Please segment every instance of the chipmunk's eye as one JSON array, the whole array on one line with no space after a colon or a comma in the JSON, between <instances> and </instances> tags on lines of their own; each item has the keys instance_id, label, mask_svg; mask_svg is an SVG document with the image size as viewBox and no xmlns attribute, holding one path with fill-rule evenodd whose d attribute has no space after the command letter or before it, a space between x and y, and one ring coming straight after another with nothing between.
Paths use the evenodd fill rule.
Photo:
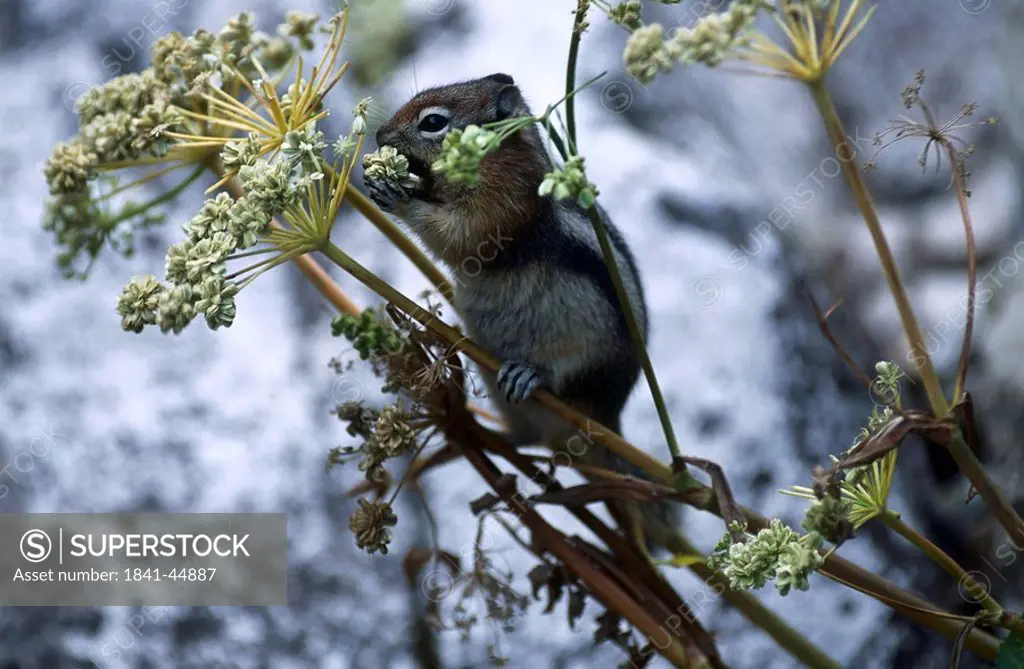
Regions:
<instances>
[{"instance_id":1,"label":"chipmunk's eye","mask_svg":"<svg viewBox=\"0 0 1024 669\"><path fill-rule=\"evenodd\" d=\"M437 133L445 129L449 122L448 118L440 114L432 113L425 116L419 123L418 128L421 132L428 133Z\"/></svg>"}]
</instances>

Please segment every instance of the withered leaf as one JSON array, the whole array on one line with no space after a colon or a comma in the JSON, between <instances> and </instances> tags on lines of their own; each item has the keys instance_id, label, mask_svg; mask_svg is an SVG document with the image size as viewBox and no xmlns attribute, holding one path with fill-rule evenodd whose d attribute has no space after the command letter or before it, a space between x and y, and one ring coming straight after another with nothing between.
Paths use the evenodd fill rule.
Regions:
<instances>
[{"instance_id":1,"label":"withered leaf","mask_svg":"<svg viewBox=\"0 0 1024 669\"><path fill-rule=\"evenodd\" d=\"M558 566L547 583L548 591L548 603L542 613L547 614L552 612L556 603L561 599L566 585L566 571L564 567Z\"/></svg>"},{"instance_id":2,"label":"withered leaf","mask_svg":"<svg viewBox=\"0 0 1024 669\"><path fill-rule=\"evenodd\" d=\"M612 481L608 481L587 483L537 495L531 498L533 502L569 506L580 506L599 501L614 500L630 501L641 503L652 502L673 491L666 486L634 478L622 478Z\"/></svg>"},{"instance_id":3,"label":"withered leaf","mask_svg":"<svg viewBox=\"0 0 1024 669\"><path fill-rule=\"evenodd\" d=\"M548 603L543 613L548 614L553 610L554 606L561 597L567 582L565 568L561 566L554 566L544 563L534 567L527 576L531 583L533 598L539 600L539 594L541 589L546 587L548 592Z\"/></svg>"},{"instance_id":4,"label":"withered leaf","mask_svg":"<svg viewBox=\"0 0 1024 669\"><path fill-rule=\"evenodd\" d=\"M549 582L553 575L554 570L552 566L546 563L541 563L532 569L528 574L528 578L531 584L532 591L532 595L535 600L539 600L539 591Z\"/></svg>"},{"instance_id":5,"label":"withered leaf","mask_svg":"<svg viewBox=\"0 0 1024 669\"><path fill-rule=\"evenodd\" d=\"M651 661L657 654L652 645L648 644L641 648L631 643L631 651L629 661L623 666L639 669L643 669L647 667Z\"/></svg>"},{"instance_id":6,"label":"withered leaf","mask_svg":"<svg viewBox=\"0 0 1024 669\"><path fill-rule=\"evenodd\" d=\"M402 564L403 571L409 585L415 585L417 577L424 566L433 556L433 550L422 547L414 547L409 550L403 559Z\"/></svg>"},{"instance_id":7,"label":"withered leaf","mask_svg":"<svg viewBox=\"0 0 1024 669\"><path fill-rule=\"evenodd\" d=\"M938 443L946 443L955 425L949 421L936 419L931 413L922 411L907 411L900 415L894 416L890 422L866 439L853 451L843 455L835 466L836 471L871 463L899 446L902 441L911 433L915 433L927 440Z\"/></svg>"},{"instance_id":8,"label":"withered leaf","mask_svg":"<svg viewBox=\"0 0 1024 669\"><path fill-rule=\"evenodd\" d=\"M586 599L586 595L582 589L576 588L570 592L568 607L568 620L571 629L574 629L576 621L583 615Z\"/></svg>"},{"instance_id":9,"label":"withered leaf","mask_svg":"<svg viewBox=\"0 0 1024 669\"><path fill-rule=\"evenodd\" d=\"M610 641L616 644L623 645L629 640L629 632L621 629L621 616L609 610L607 610L595 619L599 626L594 633L594 641L596 645L606 641Z\"/></svg>"},{"instance_id":10,"label":"withered leaf","mask_svg":"<svg viewBox=\"0 0 1024 669\"><path fill-rule=\"evenodd\" d=\"M498 496L488 492L470 503L470 509L474 515L478 515L484 511L490 510L500 503L502 501Z\"/></svg>"},{"instance_id":11,"label":"withered leaf","mask_svg":"<svg viewBox=\"0 0 1024 669\"><path fill-rule=\"evenodd\" d=\"M403 559L403 571L409 584L414 586L417 579L424 566L435 557L435 550L423 547L414 547L408 551ZM457 578L461 572L461 560L458 556L448 551L441 551L436 554L439 559L439 564L448 569L453 578Z\"/></svg>"}]
</instances>

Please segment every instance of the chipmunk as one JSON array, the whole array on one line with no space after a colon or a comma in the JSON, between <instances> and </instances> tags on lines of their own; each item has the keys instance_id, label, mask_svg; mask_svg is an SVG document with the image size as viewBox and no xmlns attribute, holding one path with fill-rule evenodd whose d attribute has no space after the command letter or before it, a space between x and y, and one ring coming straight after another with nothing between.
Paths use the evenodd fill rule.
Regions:
<instances>
[{"instance_id":1,"label":"chipmunk","mask_svg":"<svg viewBox=\"0 0 1024 669\"><path fill-rule=\"evenodd\" d=\"M623 408L638 379L641 366L596 235L585 211L573 201L539 196L538 187L553 165L535 124L519 131L482 160L476 187L453 183L430 171L439 154L448 131L532 114L512 77L501 73L470 81L433 88L418 93L376 132L377 145L392 147L409 160L409 172L419 178L410 190L372 177L364 180L371 198L382 209L399 217L454 273L454 305L474 341L503 361L497 374L484 376L496 405L511 430L509 440L518 445L545 444L600 467L642 477L635 467L589 438L580 443L580 430L525 400L540 386L545 386L570 405L619 434ZM678 510L672 502L643 505L616 501L613 508L630 537L651 544L673 548L668 538L677 535ZM636 262L618 230L601 211L637 324L647 338L647 311Z\"/></svg>"}]
</instances>

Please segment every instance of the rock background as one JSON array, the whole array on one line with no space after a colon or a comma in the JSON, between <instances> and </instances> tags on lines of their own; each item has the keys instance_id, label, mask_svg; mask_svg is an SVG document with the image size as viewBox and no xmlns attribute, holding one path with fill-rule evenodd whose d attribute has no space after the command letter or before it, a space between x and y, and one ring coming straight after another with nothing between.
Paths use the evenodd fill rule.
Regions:
<instances>
[{"instance_id":1,"label":"rock background","mask_svg":"<svg viewBox=\"0 0 1024 669\"><path fill-rule=\"evenodd\" d=\"M132 275L159 271L174 227L156 230L130 261L105 255L86 283L66 282L54 269L52 240L38 227L45 190L40 168L52 145L76 130L68 102L116 73L99 66L108 55L127 72L145 66L148 43L168 31L219 27L232 14L251 7L269 28L290 8L329 11L311 2L97 2L0 0L0 204L0 466L5 467L0 512L201 511L287 511L291 538L289 608L11 609L0 610L0 668L416 667L405 643L410 606L420 596L401 587L403 550L430 540L417 500L402 500L395 552L383 559L355 551L347 526L354 469L322 473L327 450L348 438L328 410L344 395L374 387L368 375L336 380L325 363L343 352L328 334L329 310L291 267L274 271L244 293L234 327L213 334L198 326L177 337L123 334L112 306L121 287ZM677 71L641 88L620 67L624 34L597 20L582 49L580 80L609 71L578 103L581 148L605 204L640 257L654 322L651 351L684 448L722 464L742 502L797 523L804 507L776 490L806 480L810 467L847 446L871 408L869 395L843 369L818 331L804 291L826 302L845 300L834 327L861 362L905 358L902 335L867 234L841 177L831 176L828 145L809 98L796 84L705 70ZM1021 191L1021 4L972 0L879 0L876 17L833 72L831 90L862 155L872 153L871 138L902 110L899 94L919 67L928 70L927 98L944 118L972 99L1003 124L962 134L978 146L970 165L981 280L992 296L979 310L970 385L983 424L986 462L1015 498L1020 494L1022 396L1024 392ZM378 0L396 10L396 30L409 38L385 85L339 92L332 101L334 133L343 129L353 102L369 92L393 109L416 88L502 71L513 75L537 108L560 97L572 3L481 0ZM915 160L920 147L907 142L885 151L870 182L923 325L935 341L935 359L950 376L959 351L960 301L965 292L962 230L946 173L922 173ZM817 577L810 592L764 599L847 667L945 666L951 644L914 627L871 600ZM891 505L991 583L1007 605L1020 607L1022 568L977 503L963 506L965 486L944 460L913 444L903 454ZM577 631L535 607L500 644L515 666L558 667L611 666L622 659L609 648L591 648L592 605ZM842 553L946 607L965 606L954 585L900 541L868 526ZM467 467L453 464L428 478L428 496L441 517L441 544L457 553L471 545L476 527L465 505L486 489ZM789 667L792 661L736 614L709 603L698 608L734 667ZM334 236L354 255L410 295L426 285L366 222L353 217L340 221ZM628 407L625 435L663 457L658 421L646 390L641 387ZM450 632L439 638L444 667L483 666L490 631L480 628L466 645ZM533 561L494 531L495 561L513 571L522 592ZM688 513L686 531L707 549L722 532L717 519ZM693 22L693 9L687 5L648 8L648 20ZM672 575L686 597L700 602L703 585L685 575ZM194 192L172 212L172 222L190 217L201 197ZM788 206L793 218L781 229L763 224L774 210ZM815 197L795 207L790 199L803 184ZM372 296L342 277L343 286L365 304ZM52 447L32 450L33 440L46 434ZM145 624L134 632L132 616L144 616Z\"/></svg>"}]
</instances>

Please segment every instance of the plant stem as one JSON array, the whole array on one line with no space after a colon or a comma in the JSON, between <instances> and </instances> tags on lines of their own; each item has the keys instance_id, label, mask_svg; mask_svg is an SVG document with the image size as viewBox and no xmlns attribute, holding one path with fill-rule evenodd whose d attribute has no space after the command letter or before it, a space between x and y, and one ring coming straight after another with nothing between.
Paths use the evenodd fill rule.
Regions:
<instances>
[{"instance_id":1,"label":"plant stem","mask_svg":"<svg viewBox=\"0 0 1024 669\"><path fill-rule=\"evenodd\" d=\"M1004 610L989 594L987 590L966 572L959 564L932 542L904 522L899 514L890 510L886 511L878 516L886 526L916 546L957 580L958 586L963 585L974 601L981 604L988 610L995 613L1000 613Z\"/></svg>"},{"instance_id":2,"label":"plant stem","mask_svg":"<svg viewBox=\"0 0 1024 669\"><path fill-rule=\"evenodd\" d=\"M358 316L360 311L356 304L344 293L338 285L311 255L303 255L294 258L294 261L318 291L341 312ZM214 154L206 161L204 166L210 169L218 179L222 178L225 171L218 155ZM225 187L234 198L244 197L244 192L236 177L226 181ZM271 223L276 227L281 227L275 222Z\"/></svg>"},{"instance_id":3,"label":"plant stem","mask_svg":"<svg viewBox=\"0 0 1024 669\"><path fill-rule=\"evenodd\" d=\"M966 382L975 314L976 288L976 253L973 226L967 200L962 161L951 141L947 140L943 143L953 174L953 179L965 232L968 275L968 300L965 327L952 403L956 404L962 401L966 388Z\"/></svg>"},{"instance_id":4,"label":"plant stem","mask_svg":"<svg viewBox=\"0 0 1024 669\"><path fill-rule=\"evenodd\" d=\"M574 97L571 93L575 90L576 72L579 48L582 35L582 26L585 20L590 0L578 0L577 7L574 18L567 65L566 78L566 130L571 150L576 153L577 142Z\"/></svg>"},{"instance_id":5,"label":"plant stem","mask_svg":"<svg viewBox=\"0 0 1024 669\"><path fill-rule=\"evenodd\" d=\"M681 463L677 466L682 455L675 435L670 416L645 344L644 338L636 321L635 314L630 304L600 212L596 205L587 210L591 222L601 247L605 262L610 274L621 309L624 315L633 345L638 355L655 404L673 462L673 470L677 470L680 478L677 484L683 489L692 488L695 480Z\"/></svg>"},{"instance_id":6,"label":"plant stem","mask_svg":"<svg viewBox=\"0 0 1024 669\"><path fill-rule=\"evenodd\" d=\"M947 448L960 470L972 484L990 510L1016 544L1024 539L1024 522L1001 490L989 477L980 461L965 441L961 430L957 427L953 431Z\"/></svg>"},{"instance_id":7,"label":"plant stem","mask_svg":"<svg viewBox=\"0 0 1024 669\"><path fill-rule=\"evenodd\" d=\"M500 364L497 359L471 341L461 332L441 321L357 262L331 242L320 249L331 261L386 300L391 302L462 353L486 370L496 373ZM549 391L540 387L533 396L536 400L551 409L556 416L583 430L586 434L650 475L653 479L671 484L673 479L671 469L650 455L627 442L611 430L565 404Z\"/></svg>"},{"instance_id":8,"label":"plant stem","mask_svg":"<svg viewBox=\"0 0 1024 669\"><path fill-rule=\"evenodd\" d=\"M143 213L155 207L173 200L199 177L205 170L205 166L200 165L187 177L181 182L171 189L161 195L146 203L137 207L127 210L108 224L112 227L123 221Z\"/></svg>"},{"instance_id":9,"label":"plant stem","mask_svg":"<svg viewBox=\"0 0 1024 669\"><path fill-rule=\"evenodd\" d=\"M808 84L831 141L833 150L841 159L845 152L850 158L839 160L855 200L869 230L882 266L882 270L895 301L908 342L931 406L937 418L946 418L950 410L934 367L918 322L915 316L893 255L880 222L876 207L859 168L847 143L848 139L831 97L822 81L816 81Z\"/></svg>"},{"instance_id":10,"label":"plant stem","mask_svg":"<svg viewBox=\"0 0 1024 669\"><path fill-rule=\"evenodd\" d=\"M890 290L896 302L914 361L917 366L933 412L939 420L950 415L950 410L931 360L921 331L912 309L892 253L889 247L874 204L861 172L852 155L848 159L839 161L874 241ZM947 447L962 473L966 476L1010 536L1019 539L1024 538L1024 523L1001 491L988 476L981 464L965 442L959 429L954 429ZM847 137L834 105L822 81L808 84L823 120L837 156L842 157L843 146L847 147L847 153L852 153L847 144Z\"/></svg>"},{"instance_id":11,"label":"plant stem","mask_svg":"<svg viewBox=\"0 0 1024 669\"><path fill-rule=\"evenodd\" d=\"M888 581L834 554L827 558L821 571L828 576L869 595L929 628L955 640L963 624L931 613L936 607ZM498 369L498 361L465 337L463 333L445 324L355 261L332 243L321 251L341 268L385 299L391 302L482 367L493 372ZM559 417L575 426L588 431L588 436L638 467L654 480L671 485L673 481L672 470L645 452L640 450L610 430L564 404L550 392L540 389L534 397ZM696 508L721 515L713 490L696 481L696 486L685 502ZM975 628L968 637L968 647L986 659L995 659L998 643L989 635ZM768 526L768 520L755 511L739 507L754 531Z\"/></svg>"},{"instance_id":12,"label":"plant stem","mask_svg":"<svg viewBox=\"0 0 1024 669\"><path fill-rule=\"evenodd\" d=\"M717 594L721 594L725 599L755 625L763 630L788 652L808 667L819 668L840 669L841 665L836 662L796 630L790 626L749 592L733 590L728 586L728 579L721 574L709 568L702 560L689 565L690 569L709 587ZM681 536L679 544L686 548L686 554L701 555L700 551Z\"/></svg>"},{"instance_id":13,"label":"plant stem","mask_svg":"<svg viewBox=\"0 0 1024 669\"><path fill-rule=\"evenodd\" d=\"M437 289L445 299L451 302L455 291L444 274L414 242L386 215L352 185L348 184L346 190L345 197L353 206L357 210L385 235L389 241L403 253L426 277Z\"/></svg>"},{"instance_id":14,"label":"plant stem","mask_svg":"<svg viewBox=\"0 0 1024 669\"><path fill-rule=\"evenodd\" d=\"M681 668L693 666L691 655L678 638L665 629L663 622L653 616L636 597L581 552L574 541L570 541L560 532L548 524L534 508L523 505L515 486L502 485L502 473L485 453L477 447L463 448L461 444L479 444L480 438L477 432L484 429L473 420L466 426L452 425L449 436L459 447L469 462L510 508L517 510L520 521L529 528L534 538L579 577L596 598L628 620L650 640L668 637L668 643L656 648L673 666Z\"/></svg>"},{"instance_id":15,"label":"plant stem","mask_svg":"<svg viewBox=\"0 0 1024 669\"><path fill-rule=\"evenodd\" d=\"M696 481L681 462L681 453L666 404L645 344L645 338L638 325L621 277L611 244L599 208L595 205L586 210L600 245L616 294L621 309L625 317L632 343L639 358L656 407L673 463L673 470L678 472L678 480L674 483L682 489L691 489ZM566 77L566 110L568 145L570 151L578 156L576 133L574 97L578 51L582 32L581 27L589 7L589 0L578 0L574 21ZM557 137L557 133L548 126L549 136Z\"/></svg>"}]
</instances>

